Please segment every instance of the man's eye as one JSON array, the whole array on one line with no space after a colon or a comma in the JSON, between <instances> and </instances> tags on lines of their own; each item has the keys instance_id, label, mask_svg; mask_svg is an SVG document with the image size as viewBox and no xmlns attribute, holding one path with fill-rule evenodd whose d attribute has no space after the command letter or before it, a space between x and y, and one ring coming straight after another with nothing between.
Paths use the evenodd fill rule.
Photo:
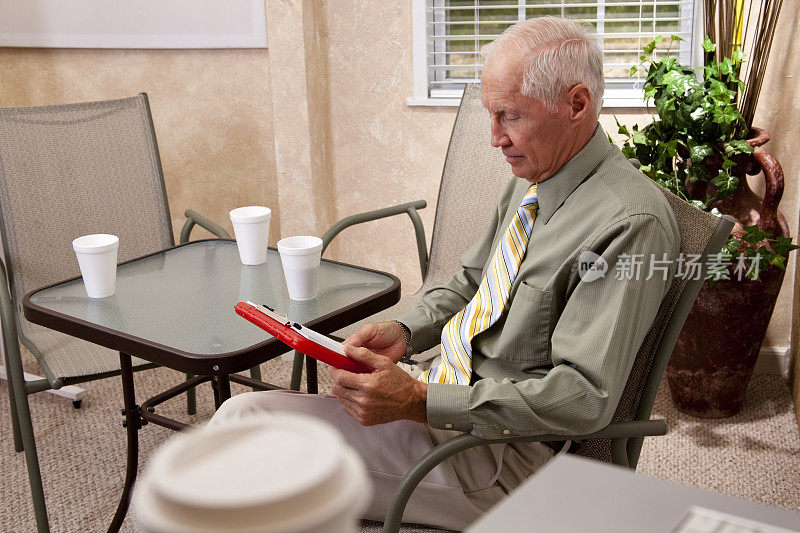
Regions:
<instances>
[{"instance_id":1,"label":"man's eye","mask_svg":"<svg viewBox=\"0 0 800 533\"><path fill-rule=\"evenodd\" d=\"M520 118L518 115L505 115L504 118L505 120L510 121L514 121Z\"/></svg>"}]
</instances>

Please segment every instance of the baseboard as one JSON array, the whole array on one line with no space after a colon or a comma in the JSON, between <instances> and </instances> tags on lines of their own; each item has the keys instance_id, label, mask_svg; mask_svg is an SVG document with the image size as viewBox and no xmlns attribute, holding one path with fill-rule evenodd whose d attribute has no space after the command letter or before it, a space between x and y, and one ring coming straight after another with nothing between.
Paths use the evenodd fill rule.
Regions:
<instances>
[{"instance_id":1,"label":"baseboard","mask_svg":"<svg viewBox=\"0 0 800 533\"><path fill-rule=\"evenodd\" d=\"M789 347L785 346L778 346L774 347L762 347L759 354L753 373L768 374L787 375L789 368Z\"/></svg>"}]
</instances>

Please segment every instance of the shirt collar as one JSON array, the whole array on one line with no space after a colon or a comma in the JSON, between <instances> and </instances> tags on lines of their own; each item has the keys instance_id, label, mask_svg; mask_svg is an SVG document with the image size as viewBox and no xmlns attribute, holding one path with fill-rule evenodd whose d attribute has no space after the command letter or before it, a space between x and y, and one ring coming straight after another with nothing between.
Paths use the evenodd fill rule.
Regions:
<instances>
[{"instance_id":1,"label":"shirt collar","mask_svg":"<svg viewBox=\"0 0 800 533\"><path fill-rule=\"evenodd\" d=\"M538 200L539 206L537 219L546 224L554 213L584 180L601 162L607 155L611 147L609 140L599 123L592 137L586 145L554 174L538 184ZM522 194L529 188L530 184L525 182Z\"/></svg>"}]
</instances>

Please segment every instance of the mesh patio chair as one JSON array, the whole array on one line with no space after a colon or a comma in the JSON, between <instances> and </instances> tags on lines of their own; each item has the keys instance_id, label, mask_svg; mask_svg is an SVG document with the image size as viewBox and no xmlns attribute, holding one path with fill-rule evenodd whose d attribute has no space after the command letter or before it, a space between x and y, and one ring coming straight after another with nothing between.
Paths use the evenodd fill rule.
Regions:
<instances>
[{"instance_id":1,"label":"mesh patio chair","mask_svg":"<svg viewBox=\"0 0 800 533\"><path fill-rule=\"evenodd\" d=\"M572 441L578 445L570 452L589 458L635 469L638 462L644 436L666 435L667 429L665 420L650 420L651 411L663 373L683 324L703 283L706 272L704 268L700 275L690 279L675 277L654 321L639 350L621 398L609 425L597 432L586 435L553 435L521 436L503 439L483 439L465 433L443 443L424 456L404 477L389 507L384 524L384 533L395 533L399 531L403 512L410 496L419 483L436 465L459 452L476 446L505 442L519 442ZM704 265L708 256L719 252L726 241L735 222L728 217L719 218L699 210L667 191L662 189L674 212L681 236L680 254L699 254L699 264Z\"/></svg>"},{"instance_id":2,"label":"mesh patio chair","mask_svg":"<svg viewBox=\"0 0 800 533\"><path fill-rule=\"evenodd\" d=\"M81 274L70 242L78 236L94 233L110 233L120 237L119 262L174 246L173 235L156 139L146 93L127 99L67 105L0 109L0 228L4 245L4 268L0 268L0 296L5 364L7 370L15 448L25 453L38 530L48 531L48 521L27 395L119 374L120 362L118 352L27 322L22 312L22 297L31 290ZM24 382L19 341L36 357L45 379ZM230 237L223 229L213 224L205 227L220 237ZM132 362L137 370L155 366L135 357Z\"/></svg>"}]
</instances>

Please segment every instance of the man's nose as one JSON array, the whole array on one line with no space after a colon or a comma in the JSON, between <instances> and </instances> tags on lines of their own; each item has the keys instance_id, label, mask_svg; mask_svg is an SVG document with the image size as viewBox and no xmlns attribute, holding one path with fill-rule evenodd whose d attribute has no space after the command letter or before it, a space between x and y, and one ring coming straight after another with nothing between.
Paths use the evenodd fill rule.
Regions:
<instances>
[{"instance_id":1,"label":"man's nose","mask_svg":"<svg viewBox=\"0 0 800 533\"><path fill-rule=\"evenodd\" d=\"M490 142L493 147L501 147L510 144L510 140L507 134L503 130L497 118L492 117L491 122L491 137Z\"/></svg>"}]
</instances>

